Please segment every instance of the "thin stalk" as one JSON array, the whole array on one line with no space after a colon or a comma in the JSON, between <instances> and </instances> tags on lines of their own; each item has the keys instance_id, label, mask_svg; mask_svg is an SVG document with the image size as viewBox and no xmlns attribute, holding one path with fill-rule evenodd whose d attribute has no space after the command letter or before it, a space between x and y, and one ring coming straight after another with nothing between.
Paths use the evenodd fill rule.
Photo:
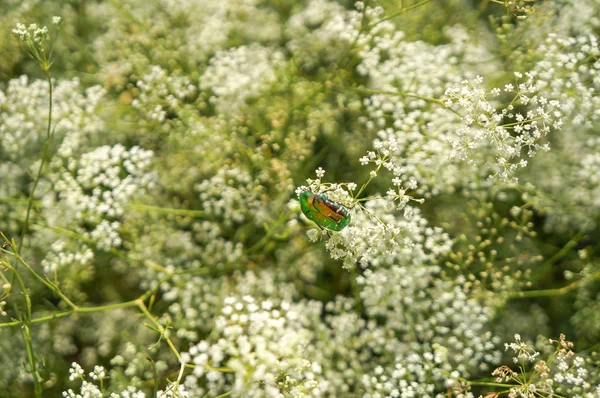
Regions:
<instances>
[{"instance_id":1,"label":"thin stalk","mask_svg":"<svg viewBox=\"0 0 600 398\"><path fill-rule=\"evenodd\" d=\"M108 311L121 308L133 307L137 306L137 299L132 301L124 302L101 306L91 307L78 307L75 309L67 311L59 312L49 315L33 319L29 322L32 324L45 322L69 316L76 313L88 313L95 312ZM24 321L17 320L9 322L0 323L0 328L22 325Z\"/></svg>"},{"instance_id":2,"label":"thin stalk","mask_svg":"<svg viewBox=\"0 0 600 398\"><path fill-rule=\"evenodd\" d=\"M261 239L248 249L248 254L250 254L261 248L266 242L269 237L274 234L277 229L288 220L291 215L299 211L301 209L298 207L296 207L289 212L282 215L277 221Z\"/></svg>"},{"instance_id":3,"label":"thin stalk","mask_svg":"<svg viewBox=\"0 0 600 398\"><path fill-rule=\"evenodd\" d=\"M42 387L38 377L37 367L36 367L34 350L29 327L31 323L32 313L32 309L31 300L27 289L19 273L16 269L12 268L14 277L16 278L18 282L25 299L26 309L27 307L26 317L24 321L17 321L17 324L22 325L22 335L32 376L34 383L34 392L36 397L42 397Z\"/></svg>"},{"instance_id":4,"label":"thin stalk","mask_svg":"<svg viewBox=\"0 0 600 398\"><path fill-rule=\"evenodd\" d=\"M33 378L34 384L34 392L36 397L42 397L42 387L41 383L39 379L35 361L35 356L29 327L27 325L23 325L22 330L22 334L27 354L28 361L31 369L31 373Z\"/></svg>"},{"instance_id":5,"label":"thin stalk","mask_svg":"<svg viewBox=\"0 0 600 398\"><path fill-rule=\"evenodd\" d=\"M412 93L403 92L397 91L381 90L375 89L361 88L355 89L361 93L370 94L382 94L398 96L415 98L445 106L444 99L438 99L430 97L422 96Z\"/></svg>"},{"instance_id":6,"label":"thin stalk","mask_svg":"<svg viewBox=\"0 0 600 398\"><path fill-rule=\"evenodd\" d=\"M370 178L367 181L367 182L363 184L358 192L354 197L354 198L357 204L357 201L364 190L370 183L373 180L374 176L370 174ZM383 163L388 159L386 158L379 158L380 162L377 167L375 171L375 173L379 172L379 171L383 165Z\"/></svg>"},{"instance_id":7,"label":"thin stalk","mask_svg":"<svg viewBox=\"0 0 600 398\"><path fill-rule=\"evenodd\" d=\"M64 295L57 285L44 278L35 271L20 255L14 245L10 245L13 249L13 253L12 253L19 262L37 279L48 288L51 290L67 303L68 305L74 309L78 308L69 298ZM11 267L14 273L14 275L20 277L15 267ZM4 240L8 242L7 237L0 231L0 236L4 237ZM1 251L6 253L6 250L2 249ZM24 288L24 286L21 287Z\"/></svg>"},{"instance_id":8,"label":"thin stalk","mask_svg":"<svg viewBox=\"0 0 600 398\"><path fill-rule=\"evenodd\" d=\"M407 7L402 7L397 11L375 22L369 26L370 30L376 26L401 14L412 9L417 8L428 3L432 1L433 0L424 0L420 2Z\"/></svg>"},{"instance_id":9,"label":"thin stalk","mask_svg":"<svg viewBox=\"0 0 600 398\"><path fill-rule=\"evenodd\" d=\"M140 310L146 317L158 330L169 346L171 350L179 361L181 362L181 357L178 351L170 339L166 334L166 330L155 318L148 310L144 302L140 299L136 300L136 305Z\"/></svg>"},{"instance_id":10,"label":"thin stalk","mask_svg":"<svg viewBox=\"0 0 600 398\"><path fill-rule=\"evenodd\" d=\"M49 93L48 121L47 125L46 140L44 146L42 157L37 173L30 191L28 203L25 220L22 227L17 251L20 253L21 249L24 245L25 241L25 235L29 225L29 221L34 200L34 195L42 174L44 166L48 159L47 159L50 146L53 138L52 121L53 88L49 67L44 69L47 80L48 81Z\"/></svg>"},{"instance_id":11,"label":"thin stalk","mask_svg":"<svg viewBox=\"0 0 600 398\"><path fill-rule=\"evenodd\" d=\"M147 291L136 299L130 301L99 306L89 307L85 307L77 306L72 310L60 312L30 320L30 324L45 322L69 316L76 313L88 313L105 311L138 306L141 301L142 303L158 290L161 285L171 279L174 274L170 273L158 283L156 287ZM20 320L16 320L10 322L0 323L0 328L22 325L24 322ZM19 275L18 277L23 289L24 287Z\"/></svg>"},{"instance_id":12,"label":"thin stalk","mask_svg":"<svg viewBox=\"0 0 600 398\"><path fill-rule=\"evenodd\" d=\"M578 280L560 288L550 289L534 290L519 292L510 293L506 294L506 298L520 298L543 297L547 297L558 296L563 295L575 289L584 283L598 279L600 279L600 272L597 272L588 277Z\"/></svg>"},{"instance_id":13,"label":"thin stalk","mask_svg":"<svg viewBox=\"0 0 600 398\"><path fill-rule=\"evenodd\" d=\"M463 119L463 117L460 113L445 104L448 99L444 98L440 99L418 95L413 93L385 90L362 88L354 89L360 93L369 94L381 94L399 96L420 99L432 103L440 105L460 118ZM477 124L479 128L482 127Z\"/></svg>"},{"instance_id":14,"label":"thin stalk","mask_svg":"<svg viewBox=\"0 0 600 398\"><path fill-rule=\"evenodd\" d=\"M524 120L519 122L515 122L502 125L501 125L498 127L508 128L523 124L528 123L535 121L537 121L543 119L543 118L544 117L541 116L531 119Z\"/></svg>"},{"instance_id":15,"label":"thin stalk","mask_svg":"<svg viewBox=\"0 0 600 398\"><path fill-rule=\"evenodd\" d=\"M183 209L169 208L154 206L139 204L133 204L129 206L131 209L150 212L161 214L170 214L183 216L196 217L202 217L205 213L201 210L191 210Z\"/></svg>"},{"instance_id":16,"label":"thin stalk","mask_svg":"<svg viewBox=\"0 0 600 398\"><path fill-rule=\"evenodd\" d=\"M466 380L466 382L470 385L481 386L500 387L509 388L513 388L518 387L518 385L499 383L492 382L474 381L470 381Z\"/></svg>"}]
</instances>

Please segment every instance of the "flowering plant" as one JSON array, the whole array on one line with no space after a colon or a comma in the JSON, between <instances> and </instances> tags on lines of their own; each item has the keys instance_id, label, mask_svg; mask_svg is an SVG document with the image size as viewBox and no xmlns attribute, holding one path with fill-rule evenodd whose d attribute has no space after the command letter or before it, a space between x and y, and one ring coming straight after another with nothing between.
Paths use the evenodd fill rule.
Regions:
<instances>
[{"instance_id":1,"label":"flowering plant","mask_svg":"<svg viewBox=\"0 0 600 398\"><path fill-rule=\"evenodd\" d=\"M369 1L307 0L152 0L120 2L47 2L7 0L0 4L1 37L0 82L0 388L6 397L131 398L158 397L549 397L600 398L600 228L600 49L598 41L600 5L597 0L518 1L484 0L476 4L435 0Z\"/></svg>"}]
</instances>

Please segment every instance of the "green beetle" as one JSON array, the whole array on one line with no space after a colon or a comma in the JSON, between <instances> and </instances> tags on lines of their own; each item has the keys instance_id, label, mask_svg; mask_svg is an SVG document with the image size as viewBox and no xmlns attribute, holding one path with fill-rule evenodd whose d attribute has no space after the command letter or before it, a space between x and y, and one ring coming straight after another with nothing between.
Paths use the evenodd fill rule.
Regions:
<instances>
[{"instance_id":1,"label":"green beetle","mask_svg":"<svg viewBox=\"0 0 600 398\"><path fill-rule=\"evenodd\" d=\"M340 204L329 200L325 194L315 194L310 191L304 191L299 195L301 209L306 217L317 224L321 228L327 228L336 231L340 231L348 225L351 219L350 211Z\"/></svg>"}]
</instances>

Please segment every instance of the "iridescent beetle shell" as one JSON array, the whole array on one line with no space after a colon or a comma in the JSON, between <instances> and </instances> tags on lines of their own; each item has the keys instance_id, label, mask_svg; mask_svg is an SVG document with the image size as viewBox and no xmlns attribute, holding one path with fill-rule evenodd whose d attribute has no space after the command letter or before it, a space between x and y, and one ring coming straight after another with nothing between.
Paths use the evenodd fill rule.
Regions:
<instances>
[{"instance_id":1,"label":"iridescent beetle shell","mask_svg":"<svg viewBox=\"0 0 600 398\"><path fill-rule=\"evenodd\" d=\"M305 191L301 193L299 198L302 211L306 217L321 227L336 231L340 231L348 225L351 219L350 211L340 204L333 201L329 200L325 194L315 194L310 191Z\"/></svg>"}]
</instances>

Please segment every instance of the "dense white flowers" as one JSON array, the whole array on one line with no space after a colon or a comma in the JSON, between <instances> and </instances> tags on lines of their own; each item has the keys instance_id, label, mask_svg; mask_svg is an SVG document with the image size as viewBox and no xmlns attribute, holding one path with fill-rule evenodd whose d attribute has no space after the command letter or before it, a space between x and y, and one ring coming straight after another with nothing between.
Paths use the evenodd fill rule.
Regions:
<instances>
[{"instance_id":1,"label":"dense white flowers","mask_svg":"<svg viewBox=\"0 0 600 398\"><path fill-rule=\"evenodd\" d=\"M410 262L414 264L420 264L449 252L452 243L442 229L429 227L426 220L421 216L418 209L413 209L409 212L405 212L405 218L397 218L389 208L388 202L383 200L368 202L365 210L356 209L352 224L340 232L332 234L325 245L333 258L343 260L346 267L353 267L355 263L362 268L377 267L383 264L388 264Z\"/></svg>"},{"instance_id":2,"label":"dense white flowers","mask_svg":"<svg viewBox=\"0 0 600 398\"><path fill-rule=\"evenodd\" d=\"M514 342L504 344L507 350L512 351L514 363L520 364L519 372L514 371L505 365L498 368L492 373L496 377L495 382L509 382L517 384L508 390L508 397L523 397L527 398L539 396L550 397L555 395L588 398L596 398L600 392L599 385L593 385L590 381L596 377L597 369L591 368L586 360L572 351L573 343L566 340L564 335L560 336L558 341L550 339L550 343L555 345L555 351L546 359L542 359L541 353L530 344L524 342L519 334L514 334ZM530 367L532 372L529 376L523 373Z\"/></svg>"},{"instance_id":3,"label":"dense white flowers","mask_svg":"<svg viewBox=\"0 0 600 398\"><path fill-rule=\"evenodd\" d=\"M78 251L73 252L71 251L64 251L68 243L63 240L58 240L51 245L51 250L42 261L41 264L44 268L44 272L49 275L53 274L59 270L75 266L82 267L89 266L94 256L92 250L84 244Z\"/></svg>"},{"instance_id":4,"label":"dense white flowers","mask_svg":"<svg viewBox=\"0 0 600 398\"><path fill-rule=\"evenodd\" d=\"M259 188L254 186L254 182L249 173L235 168L230 169L222 168L212 177L203 181L196 186L196 190L199 194L203 210L211 217L223 218L225 225L238 224L246 221L249 214L249 204L252 204L255 196Z\"/></svg>"},{"instance_id":5,"label":"dense white flowers","mask_svg":"<svg viewBox=\"0 0 600 398\"><path fill-rule=\"evenodd\" d=\"M114 146L103 146L84 154L79 158L57 158L54 166L57 170L53 176L55 187L59 200L58 204L64 213L53 213L53 217L59 216L63 225L70 226L69 220L77 224L90 223L95 227L90 231L83 235L89 237L99 249L108 250L121 244L119 235L120 221L130 200L145 193L155 182L155 175L147 170L154 154L137 146L127 149L118 143Z\"/></svg>"},{"instance_id":6,"label":"dense white flowers","mask_svg":"<svg viewBox=\"0 0 600 398\"><path fill-rule=\"evenodd\" d=\"M72 362L70 370L70 380L73 381L77 380L82 381L78 391L71 389L62 392L62 396L66 398L103 398L107 396L103 390L101 382L103 380L108 379L106 369L102 366L96 365L91 373L89 371L89 377L91 381L86 381L85 373L82 367L77 362ZM109 398L146 398L146 394L132 386L129 386L119 392L113 392L108 395Z\"/></svg>"},{"instance_id":7,"label":"dense white flowers","mask_svg":"<svg viewBox=\"0 0 600 398\"><path fill-rule=\"evenodd\" d=\"M16 27L12 31L13 35L19 40L24 42L31 41L39 45L46 41L50 41L49 29L45 26L40 27L36 24L31 24L27 27L23 24L17 23Z\"/></svg>"},{"instance_id":8,"label":"dense white flowers","mask_svg":"<svg viewBox=\"0 0 600 398\"><path fill-rule=\"evenodd\" d=\"M562 114L560 102L538 95L540 90L532 74L526 73L528 79L523 82L517 82L518 87L508 84L502 90L513 98L509 104L499 112L495 108L487 99L490 94L483 87L483 80L480 76L471 81L462 81L460 87L451 87L446 90L446 106L453 108L455 104L465 125L456 131L456 136L449 139L453 149L451 156L470 162L474 161L473 153L478 151L483 146L491 146L497 164L488 164L492 176L508 182L516 181L512 176L519 166L524 168L528 163L525 159L518 160L524 154L531 158L540 150L550 150L549 145L540 141L553 129L558 130L562 125ZM531 108L522 114L514 108L519 105Z\"/></svg>"},{"instance_id":9,"label":"dense white flowers","mask_svg":"<svg viewBox=\"0 0 600 398\"><path fill-rule=\"evenodd\" d=\"M248 100L254 98L264 90L268 89L269 85L276 81L278 70L283 64L284 58L282 53L257 45L239 47L230 50L217 52L211 59L208 66L200 78L200 89L205 90L210 90L212 94L210 102L214 104L220 113L233 113Z\"/></svg>"},{"instance_id":10,"label":"dense white flowers","mask_svg":"<svg viewBox=\"0 0 600 398\"><path fill-rule=\"evenodd\" d=\"M133 196L142 194L146 188L150 188L154 179L153 175L146 172L153 155L152 151L147 151L139 147L133 147L128 150L122 145L118 144L114 146L103 146L82 155L80 159L66 159L66 167L62 168L57 177L56 188L60 198L72 210L74 219L85 218L92 219L104 217L115 218L123 215L125 205L129 200Z\"/></svg>"},{"instance_id":11,"label":"dense white flowers","mask_svg":"<svg viewBox=\"0 0 600 398\"><path fill-rule=\"evenodd\" d=\"M166 71L159 66L152 66L150 71L141 78L135 85L139 90L139 95L132 101L131 105L141 111L145 112L148 119L163 123L169 113L177 113L184 101L194 95L198 90L187 76L168 76Z\"/></svg>"},{"instance_id":12,"label":"dense white flowers","mask_svg":"<svg viewBox=\"0 0 600 398\"><path fill-rule=\"evenodd\" d=\"M317 383L310 374L311 363L302 357L311 336L308 330L295 328L289 325L298 315L296 309L284 301L276 308L271 301L256 302L250 295L239 298L230 296L224 299L220 315L215 319L214 331L216 338L214 343L207 341L202 341L194 346L182 357L184 361L195 365L192 374L185 379L185 385L197 395L205 392L201 385L206 384L208 393L215 395L225 391L231 391L236 396L254 396L279 397L284 390L293 396L310 396ZM221 373L219 367L227 367L232 373Z\"/></svg>"},{"instance_id":13,"label":"dense white flowers","mask_svg":"<svg viewBox=\"0 0 600 398\"><path fill-rule=\"evenodd\" d=\"M383 2L316 0L139 0L86 3L60 9L64 17L52 17L58 4L5 0L0 7L0 21L9 28L0 38L0 194L0 258L0 351L7 360L0 371L0 389L15 396L45 396L62 392L64 398L227 397L361 397L498 398L600 397L600 375L597 351L599 327L597 234L600 208L600 49L598 38L600 3L596 0L527 1L441 2L427 1ZM306 190L329 199L310 210L298 200ZM309 220L336 216L330 210L343 214L343 228ZM549 335L572 330L579 352L563 336L548 343Z\"/></svg>"},{"instance_id":14,"label":"dense white flowers","mask_svg":"<svg viewBox=\"0 0 600 398\"><path fill-rule=\"evenodd\" d=\"M47 113L41 111L48 107L48 82L41 80L30 81L25 74L19 78L10 80L5 91L0 93L0 134L2 138L0 142L0 162L8 161L23 162L30 151L41 149L46 136ZM53 117L57 122L54 128L55 139L58 143L58 152L61 156L70 157L82 142L84 136L96 134L104 127L100 118L95 112L105 91L100 87L95 86L84 89L78 79L60 81L54 89L53 98ZM37 108L37 112L30 111Z\"/></svg>"}]
</instances>

